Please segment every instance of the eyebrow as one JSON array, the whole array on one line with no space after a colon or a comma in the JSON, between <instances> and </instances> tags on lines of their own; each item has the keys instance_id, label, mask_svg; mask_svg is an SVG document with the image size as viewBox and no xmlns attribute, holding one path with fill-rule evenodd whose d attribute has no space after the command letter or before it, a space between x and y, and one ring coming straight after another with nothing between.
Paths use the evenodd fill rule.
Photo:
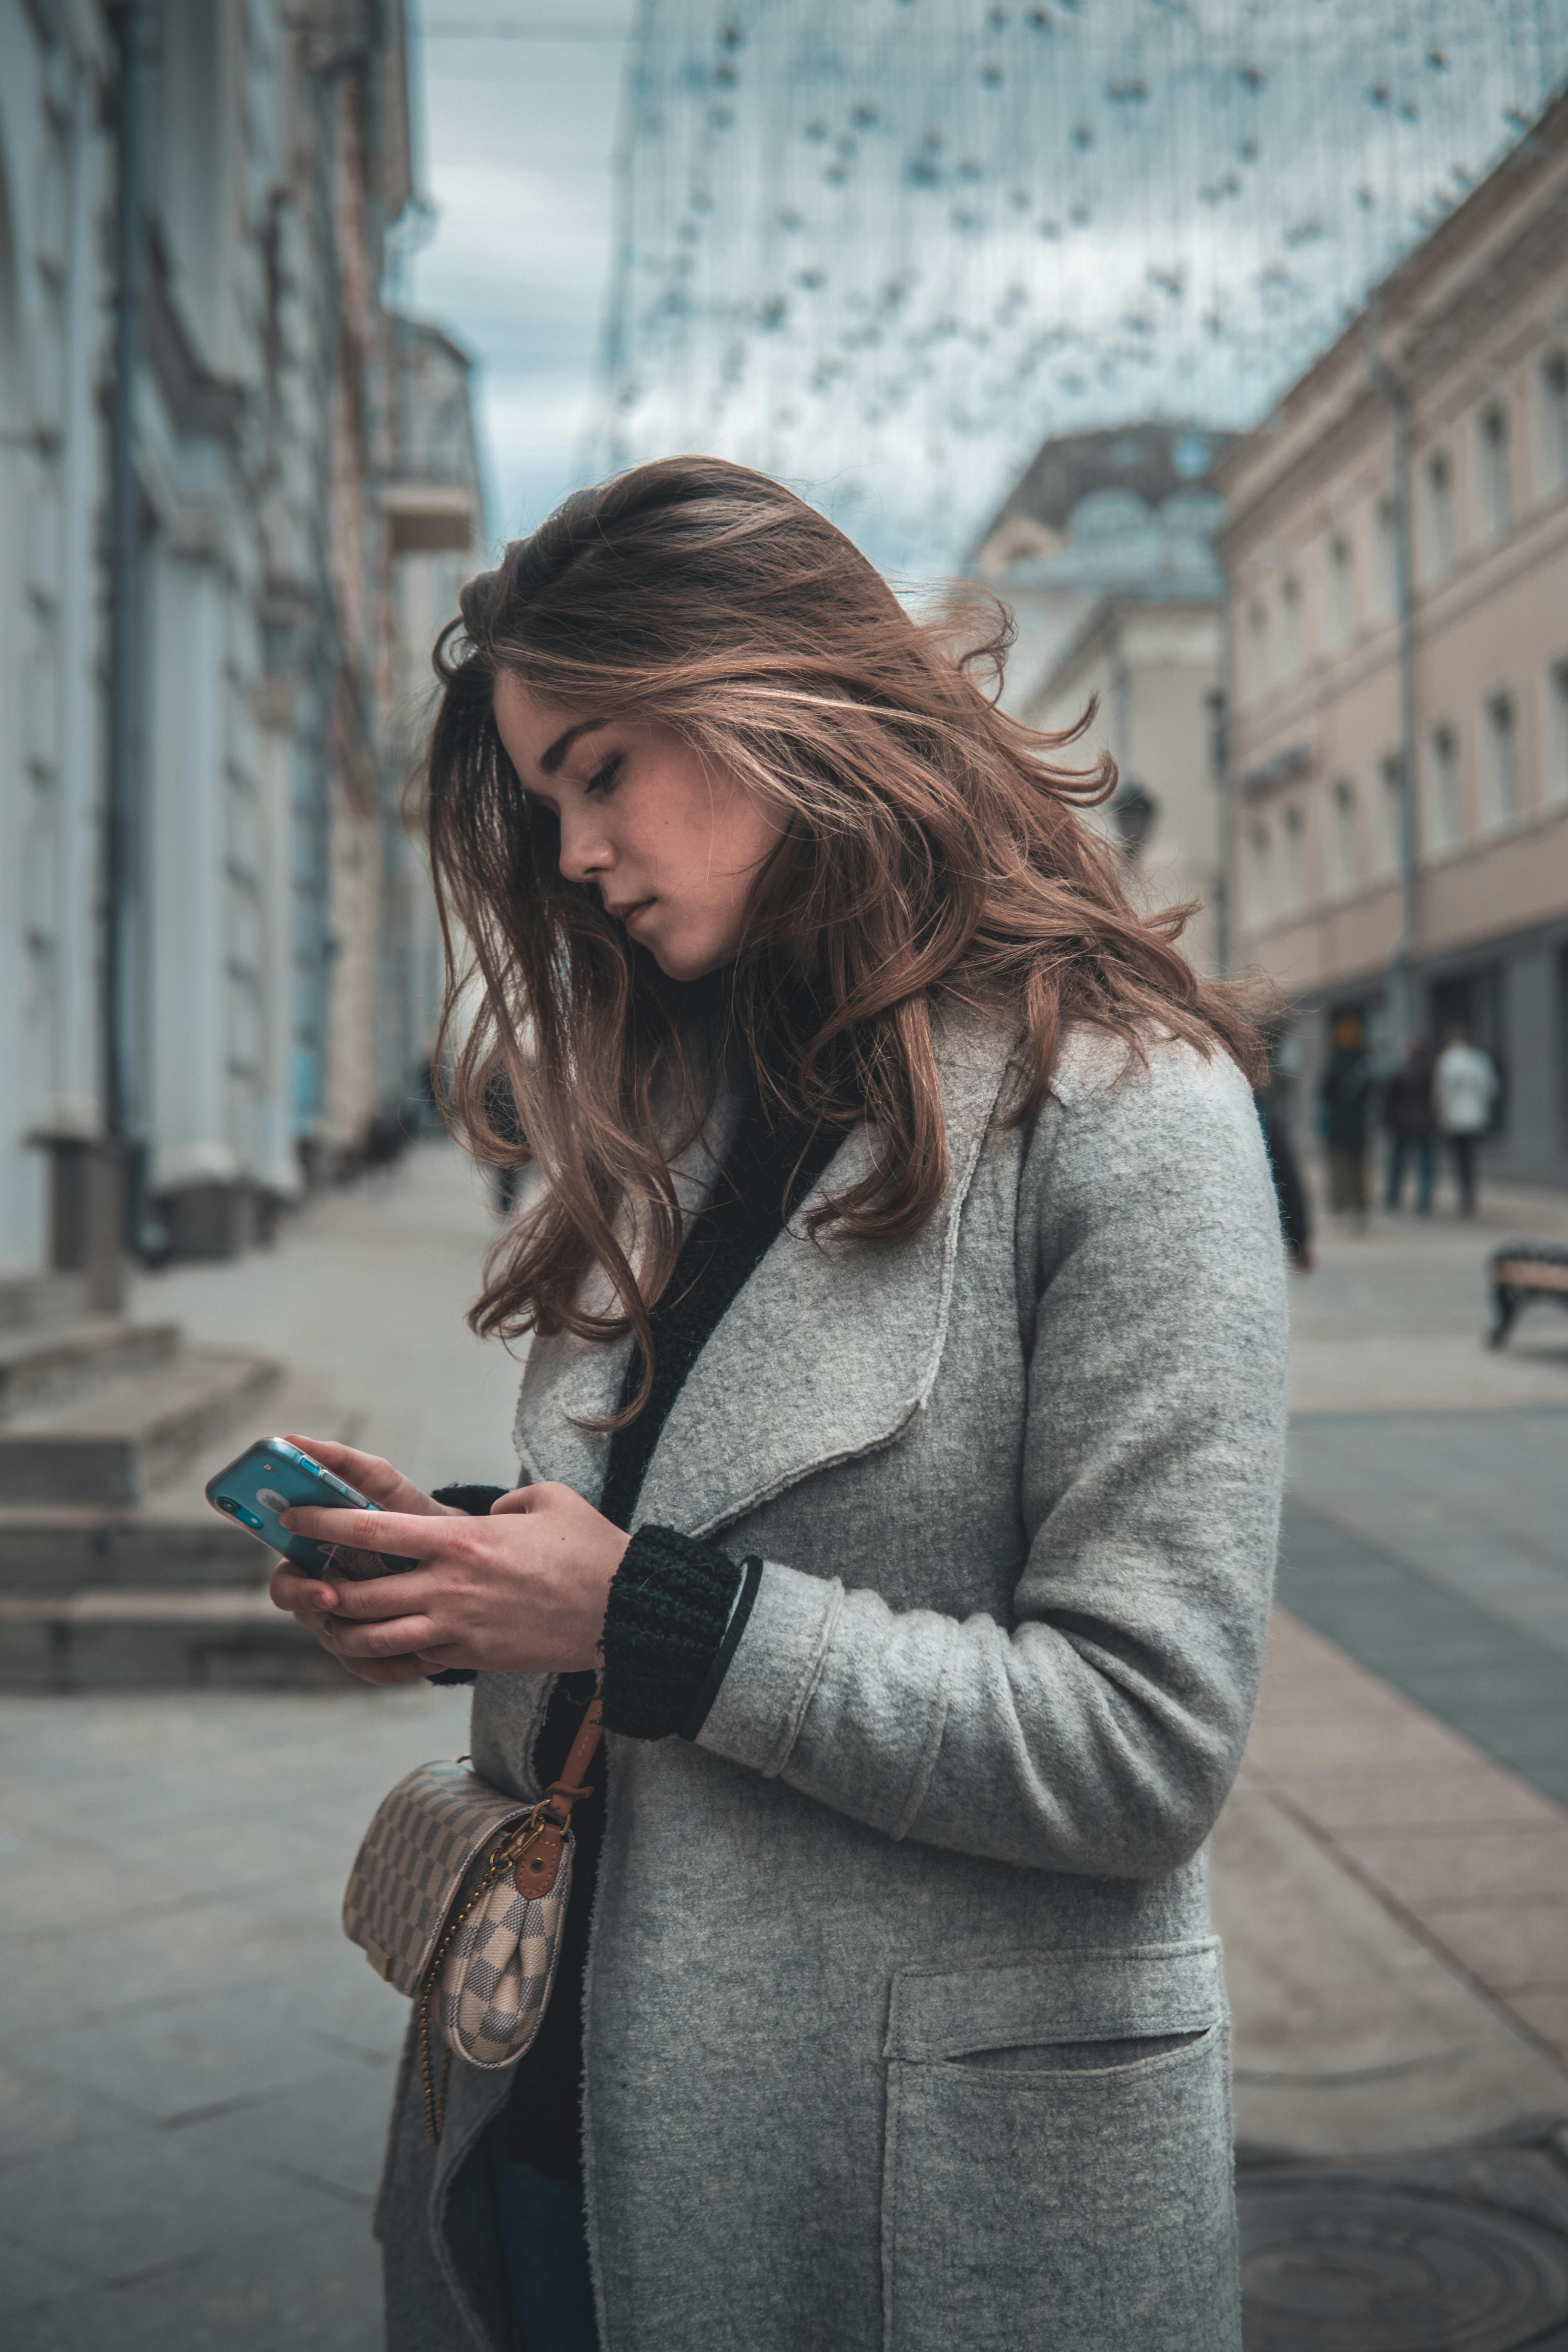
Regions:
<instances>
[{"instance_id":1,"label":"eyebrow","mask_svg":"<svg viewBox=\"0 0 1568 2352\"><path fill-rule=\"evenodd\" d=\"M579 739L610 723L605 719L579 722L563 732L542 754L539 762L540 772L548 776L554 775L560 769L565 758Z\"/></svg>"}]
</instances>

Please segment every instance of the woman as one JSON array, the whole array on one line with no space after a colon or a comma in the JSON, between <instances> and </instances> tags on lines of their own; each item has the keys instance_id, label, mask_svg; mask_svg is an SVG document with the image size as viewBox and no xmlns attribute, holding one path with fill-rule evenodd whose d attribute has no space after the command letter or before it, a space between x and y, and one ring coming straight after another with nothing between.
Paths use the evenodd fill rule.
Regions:
<instances>
[{"instance_id":1,"label":"woman","mask_svg":"<svg viewBox=\"0 0 1568 2352\"><path fill-rule=\"evenodd\" d=\"M341 1591L280 1574L277 1595L368 1680L473 1670L475 1768L519 1796L548 1780L602 1665L607 1798L579 2011L569 1955L546 2027L559 2045L508 2082L454 2063L444 2137L432 2149L405 2066L380 2209L394 2347L604 2345L605 2352L1074 2347L1076 2352L1231 2352L1239 2344L1224 1992L1206 1905L1204 1845L1240 1759L1258 1675L1279 1507L1284 1323L1280 1235L1249 1087L1257 1049L1243 1015L1174 951L1179 919L1138 917L1079 810L1114 783L1052 767L1057 744L1002 716L945 632L920 627L834 527L772 481L716 460L675 459L576 497L465 594L432 751L427 824L442 904L478 961L486 1008L458 1067L468 1141L492 1160L486 1088L503 1070L543 1183L493 1263L476 1327L534 1334L519 1402L520 1486L439 1505L367 1457L318 1447L395 1516L299 1527L416 1556L420 1570Z\"/></svg>"}]
</instances>

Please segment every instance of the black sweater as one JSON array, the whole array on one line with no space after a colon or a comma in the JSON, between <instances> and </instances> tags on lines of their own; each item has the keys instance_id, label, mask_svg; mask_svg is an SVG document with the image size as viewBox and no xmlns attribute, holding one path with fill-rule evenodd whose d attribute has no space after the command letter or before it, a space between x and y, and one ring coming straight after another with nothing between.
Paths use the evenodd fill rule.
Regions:
<instances>
[{"instance_id":1,"label":"black sweater","mask_svg":"<svg viewBox=\"0 0 1568 2352\"><path fill-rule=\"evenodd\" d=\"M618 1527L629 1526L658 1436L696 1359L795 1206L816 1182L842 1139L836 1131L773 1124L754 1100L742 1120L708 1208L691 1220L670 1283L652 1311L653 1379L649 1400L637 1418L614 1433L599 1509ZM664 1528L644 1526L636 1532L612 1584L604 1631L604 1718L606 1728L634 1738L696 1737L742 1633L760 1574L760 1562L736 1563L716 1548ZM554 2179L579 2181L583 1983L605 1811L606 1754L602 1748L592 1772L593 1795L574 1808L574 1881L555 1984L543 2024L516 2074L502 2125L507 2156ZM540 1787L558 1778L595 1687L593 1674L558 1676L534 1748L533 1766ZM484 1513L500 1489L451 1489L441 1497ZM641 1349L634 1349L620 1398L624 1406L636 1393L645 1372Z\"/></svg>"}]
</instances>

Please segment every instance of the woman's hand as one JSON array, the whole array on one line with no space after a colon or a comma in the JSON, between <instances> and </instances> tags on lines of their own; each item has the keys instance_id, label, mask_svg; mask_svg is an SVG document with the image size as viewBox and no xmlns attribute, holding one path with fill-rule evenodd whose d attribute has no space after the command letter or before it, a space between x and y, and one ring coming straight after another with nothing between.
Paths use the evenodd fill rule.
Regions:
<instances>
[{"instance_id":1,"label":"woman's hand","mask_svg":"<svg viewBox=\"0 0 1568 2352\"><path fill-rule=\"evenodd\" d=\"M447 1667L563 1673L596 1667L609 1587L630 1538L568 1487L551 1483L518 1489L500 1498L485 1518L443 1509L402 1480L402 1492L417 1499L414 1509L369 1513L303 1507L283 1515L288 1529L313 1539L414 1557L421 1564L414 1570L366 1581L313 1580L281 1569L272 1578L273 1601L305 1622L350 1671L373 1683L408 1681ZM363 1476L353 1481L373 1499L381 1500ZM377 1465L389 1481L399 1475Z\"/></svg>"},{"instance_id":2,"label":"woman's hand","mask_svg":"<svg viewBox=\"0 0 1568 2352\"><path fill-rule=\"evenodd\" d=\"M290 1433L287 1441L390 1513L415 1514L432 1517L464 1517L458 1509L437 1502L384 1460L335 1442ZM274 1604L319 1634L325 1612L321 1600L322 1583L285 1561L274 1571L268 1587ZM377 1675L374 1680L414 1680L420 1671L411 1660L404 1673ZM342 1541L341 1526L336 1539Z\"/></svg>"}]
</instances>

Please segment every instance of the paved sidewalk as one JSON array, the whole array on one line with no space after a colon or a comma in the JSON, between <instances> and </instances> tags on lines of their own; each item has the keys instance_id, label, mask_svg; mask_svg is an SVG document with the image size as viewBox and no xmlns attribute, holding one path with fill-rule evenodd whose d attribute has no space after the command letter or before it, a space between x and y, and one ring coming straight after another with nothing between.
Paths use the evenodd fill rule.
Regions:
<instances>
[{"instance_id":1,"label":"paved sidewalk","mask_svg":"<svg viewBox=\"0 0 1568 2352\"><path fill-rule=\"evenodd\" d=\"M467 1748L467 1693L420 1688L360 1694L194 1693L6 1698L0 1706L0 1849L5 1893L0 1943L0 2341L11 2352L373 2352L381 2337L379 2267L368 2224L405 2006L342 1937L337 1908L360 1832L388 1786L420 1760Z\"/></svg>"},{"instance_id":2,"label":"paved sidewalk","mask_svg":"<svg viewBox=\"0 0 1568 2352\"><path fill-rule=\"evenodd\" d=\"M1568 1239L1568 1197L1520 1192L1486 1198L1480 1220L1374 1218L1364 1236L1320 1222L1320 1270L1295 1282L1289 1486L1269 1669L1245 1776L1215 1841L1215 1891L1237 2021L1237 2125L1242 2140L1314 2154L1361 2155L1467 2138L1531 2114L1568 2115L1568 1320L1533 1309L1504 1356L1486 1349L1485 1257L1501 1238Z\"/></svg>"},{"instance_id":3,"label":"paved sidewalk","mask_svg":"<svg viewBox=\"0 0 1568 2352\"><path fill-rule=\"evenodd\" d=\"M128 1312L181 1320L195 1341L261 1350L323 1381L335 1404L361 1417L354 1442L394 1461L419 1483L504 1483L516 1472L510 1431L520 1364L500 1342L478 1340L463 1320L479 1286L482 1256L500 1231L482 1173L447 1142L416 1144L392 1169L351 1187L316 1197L284 1224L277 1244L222 1265L177 1267L137 1278Z\"/></svg>"},{"instance_id":4,"label":"paved sidewalk","mask_svg":"<svg viewBox=\"0 0 1568 2352\"><path fill-rule=\"evenodd\" d=\"M1315 2156L1373 2156L1468 2140L1532 2117L1568 2118L1568 1814L1283 1612L1278 1612L1247 1766L1215 1841L1215 1896L1236 2021L1237 2137L1244 2147Z\"/></svg>"}]
</instances>

